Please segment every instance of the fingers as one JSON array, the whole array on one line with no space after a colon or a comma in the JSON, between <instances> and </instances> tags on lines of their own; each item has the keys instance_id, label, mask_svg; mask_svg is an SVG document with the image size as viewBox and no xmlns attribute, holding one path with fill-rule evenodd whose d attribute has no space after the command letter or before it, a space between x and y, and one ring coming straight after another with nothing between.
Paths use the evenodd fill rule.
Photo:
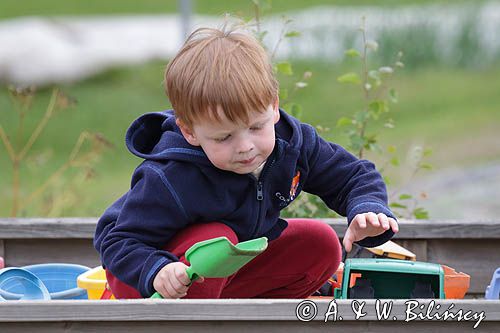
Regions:
<instances>
[{"instance_id":1,"label":"fingers","mask_svg":"<svg viewBox=\"0 0 500 333\"><path fill-rule=\"evenodd\" d=\"M372 226L376 228L380 227L382 225L379 223L379 219L378 217L375 213L369 212L370 213L362 214L365 216L367 224L369 223Z\"/></svg>"},{"instance_id":2,"label":"fingers","mask_svg":"<svg viewBox=\"0 0 500 333\"><path fill-rule=\"evenodd\" d=\"M351 223L352 226L354 223L354 227L358 227L362 229L365 229L367 225L366 222L366 218L365 214L360 214L356 215Z\"/></svg>"},{"instance_id":3,"label":"fingers","mask_svg":"<svg viewBox=\"0 0 500 333\"><path fill-rule=\"evenodd\" d=\"M365 230L366 226L366 220L364 214L359 214L354 217L346 231L346 232L343 239L343 245L346 252L350 252L352 249L352 245L356 240L356 230L360 228Z\"/></svg>"},{"instance_id":4,"label":"fingers","mask_svg":"<svg viewBox=\"0 0 500 333\"><path fill-rule=\"evenodd\" d=\"M174 298L180 298L185 297L189 288L187 285L191 282L188 278L184 268L181 266L175 266L172 273L167 276L169 280L165 287L166 287L168 293ZM187 284L186 282L187 279Z\"/></svg>"},{"instance_id":5,"label":"fingers","mask_svg":"<svg viewBox=\"0 0 500 333\"><path fill-rule=\"evenodd\" d=\"M165 283L161 282L158 284L156 284L155 289L162 297L168 299L172 299L179 298L179 297L175 291L169 286L169 282Z\"/></svg>"},{"instance_id":6,"label":"fingers","mask_svg":"<svg viewBox=\"0 0 500 333\"><path fill-rule=\"evenodd\" d=\"M346 252L350 252L352 249L352 244L359 239L357 239L357 234L363 234L367 227L366 214L359 214L354 217L349 226L347 230L343 239L343 244Z\"/></svg>"},{"instance_id":7,"label":"fingers","mask_svg":"<svg viewBox=\"0 0 500 333\"><path fill-rule=\"evenodd\" d=\"M174 276L173 280L171 275L167 275L167 280L158 287L156 289L164 298L173 299L175 299L183 297L187 294L187 287L182 287L179 282L174 281L175 277Z\"/></svg>"},{"instance_id":8,"label":"fingers","mask_svg":"<svg viewBox=\"0 0 500 333\"><path fill-rule=\"evenodd\" d=\"M190 281L189 277L187 276L186 269L187 266L179 262L169 264L162 268L153 281L153 285L156 291L161 294L164 298L175 299L180 298L186 296Z\"/></svg>"},{"instance_id":9,"label":"fingers","mask_svg":"<svg viewBox=\"0 0 500 333\"><path fill-rule=\"evenodd\" d=\"M186 268L182 266L176 266L174 270L175 276L177 281L184 286L188 286L191 282L186 272Z\"/></svg>"},{"instance_id":10,"label":"fingers","mask_svg":"<svg viewBox=\"0 0 500 333\"><path fill-rule=\"evenodd\" d=\"M343 242L344 248L349 253L352 249L352 243L358 241L367 237L371 237L379 235L391 228L395 234L399 231L397 220L388 217L382 213L376 214L372 212L367 212L369 213L358 214L354 217L349 226L344 237Z\"/></svg>"},{"instance_id":11,"label":"fingers","mask_svg":"<svg viewBox=\"0 0 500 333\"><path fill-rule=\"evenodd\" d=\"M346 251L346 252L350 252L352 249L352 244L354 241L354 236L351 230L348 228L344 236L343 240L343 244Z\"/></svg>"},{"instance_id":12,"label":"fingers","mask_svg":"<svg viewBox=\"0 0 500 333\"><path fill-rule=\"evenodd\" d=\"M396 220L392 218L388 218L389 223L390 227L394 233L397 233L399 230L399 228L398 224Z\"/></svg>"},{"instance_id":13,"label":"fingers","mask_svg":"<svg viewBox=\"0 0 500 333\"><path fill-rule=\"evenodd\" d=\"M378 220L380 224L384 230L389 230L390 226L388 219L388 218L385 214L381 213L380 212L377 216Z\"/></svg>"}]
</instances>

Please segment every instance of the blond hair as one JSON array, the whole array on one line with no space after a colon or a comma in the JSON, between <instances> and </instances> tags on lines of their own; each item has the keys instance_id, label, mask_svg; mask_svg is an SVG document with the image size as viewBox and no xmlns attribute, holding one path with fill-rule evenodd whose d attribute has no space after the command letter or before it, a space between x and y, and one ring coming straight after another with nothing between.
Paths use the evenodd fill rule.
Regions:
<instances>
[{"instance_id":1,"label":"blond hair","mask_svg":"<svg viewBox=\"0 0 500 333\"><path fill-rule=\"evenodd\" d=\"M263 112L278 99L278 82L274 76L270 60L265 50L255 38L248 34L234 30L225 31L211 28L200 28L192 33L176 56L168 64L165 74L165 89L175 112L176 117L186 126L192 127L193 123L207 118L211 119L220 120L219 109L229 121L249 123L249 113L253 111Z\"/></svg>"}]
</instances>

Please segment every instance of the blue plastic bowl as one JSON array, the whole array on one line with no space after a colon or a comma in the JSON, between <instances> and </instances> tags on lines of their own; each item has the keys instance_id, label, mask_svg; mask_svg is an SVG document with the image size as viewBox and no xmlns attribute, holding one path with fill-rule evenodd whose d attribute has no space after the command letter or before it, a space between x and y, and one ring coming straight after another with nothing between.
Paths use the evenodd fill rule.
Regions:
<instances>
[{"instance_id":1,"label":"blue plastic bowl","mask_svg":"<svg viewBox=\"0 0 500 333\"><path fill-rule=\"evenodd\" d=\"M87 293L86 289L78 288L77 285L77 279L79 275L91 269L90 268L82 265L58 263L50 263L46 264L39 264L21 267L24 269L32 273L41 280L48 290L50 294L50 299L88 299ZM20 299L24 293L22 286L18 284L13 285L7 285L0 291L0 295L7 299Z\"/></svg>"},{"instance_id":2,"label":"blue plastic bowl","mask_svg":"<svg viewBox=\"0 0 500 333\"><path fill-rule=\"evenodd\" d=\"M49 292L41 280L35 275L29 271L21 268L5 268L0 270L0 301L9 300L50 300L51 298ZM18 293L12 293L12 291L16 291Z\"/></svg>"}]
</instances>

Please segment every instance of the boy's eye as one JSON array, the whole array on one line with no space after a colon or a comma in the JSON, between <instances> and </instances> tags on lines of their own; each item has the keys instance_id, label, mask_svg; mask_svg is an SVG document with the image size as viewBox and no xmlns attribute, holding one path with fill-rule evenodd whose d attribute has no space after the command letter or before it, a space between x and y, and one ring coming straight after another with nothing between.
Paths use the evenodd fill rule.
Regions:
<instances>
[{"instance_id":1,"label":"boy's eye","mask_svg":"<svg viewBox=\"0 0 500 333\"><path fill-rule=\"evenodd\" d=\"M250 130L255 131L260 130L264 127L261 125L257 126L254 126L250 128Z\"/></svg>"},{"instance_id":2,"label":"boy's eye","mask_svg":"<svg viewBox=\"0 0 500 333\"><path fill-rule=\"evenodd\" d=\"M226 135L225 137L221 138L215 138L214 140L217 142L223 142L227 140L228 138L229 140L230 135Z\"/></svg>"}]
</instances>

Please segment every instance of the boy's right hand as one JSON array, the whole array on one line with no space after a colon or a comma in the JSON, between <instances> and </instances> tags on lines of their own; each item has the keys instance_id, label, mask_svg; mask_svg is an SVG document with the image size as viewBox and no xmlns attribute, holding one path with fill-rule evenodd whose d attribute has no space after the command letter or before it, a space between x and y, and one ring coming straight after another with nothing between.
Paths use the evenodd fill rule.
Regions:
<instances>
[{"instance_id":1,"label":"boy's right hand","mask_svg":"<svg viewBox=\"0 0 500 333\"><path fill-rule=\"evenodd\" d=\"M163 298L170 299L174 299L181 298L187 295L187 291L191 282L186 272L187 266L181 262L174 262L166 265L158 272L153 281L153 287ZM195 281L201 283L204 279L201 277Z\"/></svg>"}]
</instances>

